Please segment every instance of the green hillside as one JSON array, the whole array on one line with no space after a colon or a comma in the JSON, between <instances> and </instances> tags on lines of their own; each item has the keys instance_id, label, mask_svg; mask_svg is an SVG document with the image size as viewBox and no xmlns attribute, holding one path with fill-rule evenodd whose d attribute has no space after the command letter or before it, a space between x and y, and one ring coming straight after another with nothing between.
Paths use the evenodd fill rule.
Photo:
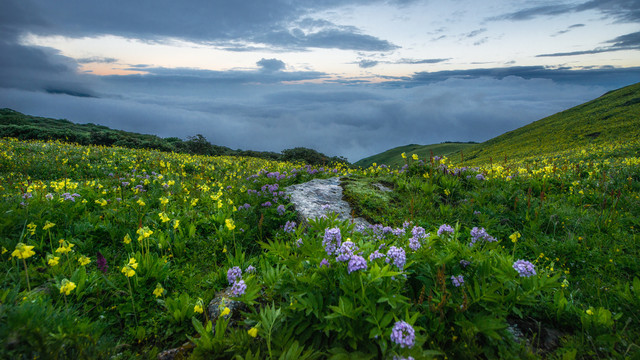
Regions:
<instances>
[{"instance_id":1,"label":"green hillside","mask_svg":"<svg viewBox=\"0 0 640 360\"><path fill-rule=\"evenodd\" d=\"M416 154L421 158L429 158L431 155L436 156L444 156L461 150L465 151L469 148L477 145L476 143L446 142L441 144L423 145L411 144L390 149L384 152L368 157L362 159L354 163L355 166L368 167L374 163L383 164L390 166L401 166L405 163L401 156L402 153L406 153L407 157Z\"/></svg>"},{"instance_id":2,"label":"green hillside","mask_svg":"<svg viewBox=\"0 0 640 360\"><path fill-rule=\"evenodd\" d=\"M596 99L537 121L489 140L471 149L463 151L463 158L459 152L450 156L456 162L464 159L464 164L481 164L499 161L517 161L555 156L574 151L588 151L594 147L610 147L609 151L600 152L602 156L609 157L613 156L617 157L637 153L637 148L627 146L624 152L610 144L619 144L640 138L640 83L606 93Z\"/></svg>"}]
</instances>

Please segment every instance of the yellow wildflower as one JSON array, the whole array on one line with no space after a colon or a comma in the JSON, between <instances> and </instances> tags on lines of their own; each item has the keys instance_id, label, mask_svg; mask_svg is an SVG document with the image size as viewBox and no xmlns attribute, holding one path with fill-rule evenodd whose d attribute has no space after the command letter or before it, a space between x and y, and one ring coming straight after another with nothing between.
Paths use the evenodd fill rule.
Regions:
<instances>
[{"instance_id":1,"label":"yellow wildflower","mask_svg":"<svg viewBox=\"0 0 640 360\"><path fill-rule=\"evenodd\" d=\"M136 202L137 204L141 206L145 206L146 204L142 199L138 199Z\"/></svg>"},{"instance_id":2,"label":"yellow wildflower","mask_svg":"<svg viewBox=\"0 0 640 360\"><path fill-rule=\"evenodd\" d=\"M61 239L60 242L61 245L60 246L55 252L65 254L71 252L73 247L75 246L74 244L70 243L63 239Z\"/></svg>"},{"instance_id":3,"label":"yellow wildflower","mask_svg":"<svg viewBox=\"0 0 640 360\"><path fill-rule=\"evenodd\" d=\"M47 220L45 223L44 227L43 225L43 230L45 230L45 231L55 226L56 224L51 222Z\"/></svg>"},{"instance_id":4,"label":"yellow wildflower","mask_svg":"<svg viewBox=\"0 0 640 360\"><path fill-rule=\"evenodd\" d=\"M225 225L229 231L234 230L236 226L235 225L233 219L226 219L225 221Z\"/></svg>"},{"instance_id":5,"label":"yellow wildflower","mask_svg":"<svg viewBox=\"0 0 640 360\"><path fill-rule=\"evenodd\" d=\"M65 278L66 279L63 279L61 283L60 291L61 295L63 293L66 295L70 295L71 291L75 289L76 288L76 284L72 282Z\"/></svg>"},{"instance_id":6,"label":"yellow wildflower","mask_svg":"<svg viewBox=\"0 0 640 360\"><path fill-rule=\"evenodd\" d=\"M157 297L163 296L164 290L161 284L159 282L156 286L155 291L154 289L153 294Z\"/></svg>"},{"instance_id":7,"label":"yellow wildflower","mask_svg":"<svg viewBox=\"0 0 640 360\"><path fill-rule=\"evenodd\" d=\"M258 330L256 327L252 327L252 328L247 331L247 332L250 336L255 338L257 336Z\"/></svg>"},{"instance_id":8,"label":"yellow wildflower","mask_svg":"<svg viewBox=\"0 0 640 360\"><path fill-rule=\"evenodd\" d=\"M125 244L129 244L131 241L132 240L129 234L127 233L124 237L123 241Z\"/></svg>"},{"instance_id":9,"label":"yellow wildflower","mask_svg":"<svg viewBox=\"0 0 640 360\"><path fill-rule=\"evenodd\" d=\"M58 257L52 257L48 259L48 265L52 267L58 265L59 263L60 258Z\"/></svg>"},{"instance_id":10,"label":"yellow wildflower","mask_svg":"<svg viewBox=\"0 0 640 360\"><path fill-rule=\"evenodd\" d=\"M194 307L194 312L199 313L203 313L203 300L200 298L198 298L198 299L195 306Z\"/></svg>"},{"instance_id":11,"label":"yellow wildflower","mask_svg":"<svg viewBox=\"0 0 640 360\"><path fill-rule=\"evenodd\" d=\"M412 154L412 159L416 161L418 160L418 155L416 154Z\"/></svg>"},{"instance_id":12,"label":"yellow wildflower","mask_svg":"<svg viewBox=\"0 0 640 360\"><path fill-rule=\"evenodd\" d=\"M141 241L146 238L150 237L153 233L146 225L145 227L139 228L137 231L138 237L138 241Z\"/></svg>"},{"instance_id":13,"label":"yellow wildflower","mask_svg":"<svg viewBox=\"0 0 640 360\"><path fill-rule=\"evenodd\" d=\"M174 220L173 228L176 229L179 227L180 221L178 220Z\"/></svg>"},{"instance_id":14,"label":"yellow wildflower","mask_svg":"<svg viewBox=\"0 0 640 360\"><path fill-rule=\"evenodd\" d=\"M403 151L403 153L401 153L401 157L404 159L406 159L406 155Z\"/></svg>"},{"instance_id":15,"label":"yellow wildflower","mask_svg":"<svg viewBox=\"0 0 640 360\"><path fill-rule=\"evenodd\" d=\"M167 213L162 212L161 211L158 215L162 222L163 223L165 223L171 220L170 219L166 214Z\"/></svg>"},{"instance_id":16,"label":"yellow wildflower","mask_svg":"<svg viewBox=\"0 0 640 360\"><path fill-rule=\"evenodd\" d=\"M89 258L86 256L82 255L78 260L78 262L81 266L85 266L91 262L90 258Z\"/></svg>"},{"instance_id":17,"label":"yellow wildflower","mask_svg":"<svg viewBox=\"0 0 640 360\"><path fill-rule=\"evenodd\" d=\"M0 253L4 254L9 251L3 246L2 248L2 252Z\"/></svg>"},{"instance_id":18,"label":"yellow wildflower","mask_svg":"<svg viewBox=\"0 0 640 360\"><path fill-rule=\"evenodd\" d=\"M15 249L12 253L12 257L16 257L20 259L26 259L34 255L36 253L32 250L35 246L30 246L20 242L20 243L17 244Z\"/></svg>"},{"instance_id":19,"label":"yellow wildflower","mask_svg":"<svg viewBox=\"0 0 640 360\"><path fill-rule=\"evenodd\" d=\"M159 199L162 205L166 205L169 201L169 199L165 197L163 197L159 198Z\"/></svg>"},{"instance_id":20,"label":"yellow wildflower","mask_svg":"<svg viewBox=\"0 0 640 360\"><path fill-rule=\"evenodd\" d=\"M230 313L230 309L227 307L225 307L223 311L220 314L220 316L225 316L229 314Z\"/></svg>"},{"instance_id":21,"label":"yellow wildflower","mask_svg":"<svg viewBox=\"0 0 640 360\"><path fill-rule=\"evenodd\" d=\"M30 235L34 235L37 227L37 225L33 223L31 223L27 225L27 229L30 234Z\"/></svg>"},{"instance_id":22,"label":"yellow wildflower","mask_svg":"<svg viewBox=\"0 0 640 360\"><path fill-rule=\"evenodd\" d=\"M193 200L192 198L191 205L192 206L196 206L199 200L198 198L194 198Z\"/></svg>"},{"instance_id":23,"label":"yellow wildflower","mask_svg":"<svg viewBox=\"0 0 640 360\"><path fill-rule=\"evenodd\" d=\"M134 269L137 269L138 265L135 258L131 257L133 258L130 258L128 264L126 265Z\"/></svg>"},{"instance_id":24,"label":"yellow wildflower","mask_svg":"<svg viewBox=\"0 0 640 360\"><path fill-rule=\"evenodd\" d=\"M102 206L106 206L107 205L107 201L104 199L102 198L98 200L95 200L95 203Z\"/></svg>"},{"instance_id":25,"label":"yellow wildflower","mask_svg":"<svg viewBox=\"0 0 640 360\"><path fill-rule=\"evenodd\" d=\"M522 235L518 232L514 232L514 233L509 236L509 237L513 243L516 243L521 236Z\"/></svg>"},{"instance_id":26,"label":"yellow wildflower","mask_svg":"<svg viewBox=\"0 0 640 360\"><path fill-rule=\"evenodd\" d=\"M588 309L587 311L586 309L586 313L589 315L593 315L593 313L592 309Z\"/></svg>"}]
</instances>

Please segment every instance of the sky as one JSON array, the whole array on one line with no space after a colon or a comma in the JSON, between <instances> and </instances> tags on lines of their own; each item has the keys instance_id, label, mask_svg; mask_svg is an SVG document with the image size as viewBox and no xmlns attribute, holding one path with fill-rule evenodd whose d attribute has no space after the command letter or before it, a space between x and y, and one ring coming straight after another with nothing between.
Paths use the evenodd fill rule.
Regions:
<instances>
[{"instance_id":1,"label":"sky","mask_svg":"<svg viewBox=\"0 0 640 360\"><path fill-rule=\"evenodd\" d=\"M0 0L0 106L32 115L66 119L78 123L95 123L117 129L185 139L200 133L212 143L236 149L278 152L301 145L334 156L343 156L353 162L396 146L454 141L483 141L595 98L611 90L640 82L640 0L509 1L497 0L170 0L103 1L85 0Z\"/></svg>"}]
</instances>

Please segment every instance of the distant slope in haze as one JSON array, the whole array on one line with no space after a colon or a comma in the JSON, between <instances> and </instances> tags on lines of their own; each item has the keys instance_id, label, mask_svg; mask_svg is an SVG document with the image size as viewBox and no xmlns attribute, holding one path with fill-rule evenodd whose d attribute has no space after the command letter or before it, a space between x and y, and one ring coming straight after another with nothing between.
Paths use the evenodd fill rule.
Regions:
<instances>
[{"instance_id":1,"label":"distant slope in haze","mask_svg":"<svg viewBox=\"0 0 640 360\"><path fill-rule=\"evenodd\" d=\"M429 158L433 153L433 156L444 156L461 150L466 151L465 149L475 146L477 143L447 142L438 144L424 145L411 144L393 148L381 153L368 157L362 159L354 163L355 166L368 167L375 163L379 165L384 164L388 166L400 166L404 165L404 161L401 157L401 153L406 153L406 157L410 157L414 154L416 154L422 159Z\"/></svg>"}]
</instances>

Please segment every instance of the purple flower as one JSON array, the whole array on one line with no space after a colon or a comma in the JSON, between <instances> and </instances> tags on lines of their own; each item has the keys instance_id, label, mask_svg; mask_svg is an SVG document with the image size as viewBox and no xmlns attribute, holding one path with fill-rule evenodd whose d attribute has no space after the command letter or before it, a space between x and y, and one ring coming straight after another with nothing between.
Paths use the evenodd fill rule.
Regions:
<instances>
[{"instance_id":1,"label":"purple flower","mask_svg":"<svg viewBox=\"0 0 640 360\"><path fill-rule=\"evenodd\" d=\"M379 258L381 258L385 256L385 255L381 253L377 250L374 251L374 252L370 254L369 259L369 261L373 261Z\"/></svg>"},{"instance_id":2,"label":"purple flower","mask_svg":"<svg viewBox=\"0 0 640 360\"><path fill-rule=\"evenodd\" d=\"M242 275L242 271L239 266L235 266L229 269L228 268L227 277L228 281L230 284L234 284L237 280L241 279Z\"/></svg>"},{"instance_id":3,"label":"purple flower","mask_svg":"<svg viewBox=\"0 0 640 360\"><path fill-rule=\"evenodd\" d=\"M483 174L477 174L476 177L476 179L481 181L484 180L485 180L485 178Z\"/></svg>"},{"instance_id":4,"label":"purple flower","mask_svg":"<svg viewBox=\"0 0 640 360\"><path fill-rule=\"evenodd\" d=\"M468 261L463 259L464 260L460 260L459 264L464 268L465 268L472 263Z\"/></svg>"},{"instance_id":5,"label":"purple flower","mask_svg":"<svg viewBox=\"0 0 640 360\"><path fill-rule=\"evenodd\" d=\"M45 198L49 199L47 200L52 200L53 198L53 194L49 193L46 195L45 194Z\"/></svg>"},{"instance_id":6,"label":"purple flower","mask_svg":"<svg viewBox=\"0 0 640 360\"><path fill-rule=\"evenodd\" d=\"M455 230L454 229L453 227L447 224L444 224L440 226L438 231L437 234L439 236L446 232L448 233L452 233L453 234Z\"/></svg>"},{"instance_id":7,"label":"purple flower","mask_svg":"<svg viewBox=\"0 0 640 360\"><path fill-rule=\"evenodd\" d=\"M32 193L31 192L27 192L22 195L23 199L30 199L32 197Z\"/></svg>"},{"instance_id":8,"label":"purple flower","mask_svg":"<svg viewBox=\"0 0 640 360\"><path fill-rule=\"evenodd\" d=\"M484 240L490 242L494 242L497 240L496 239L488 234L484 228L481 228L473 227L470 233L471 237L471 241L469 245L469 246L473 246L477 240Z\"/></svg>"},{"instance_id":9,"label":"purple flower","mask_svg":"<svg viewBox=\"0 0 640 360\"><path fill-rule=\"evenodd\" d=\"M367 265L366 261L363 257L358 255L353 255L349 261L348 266L348 272L349 274L355 271L361 270L365 270L367 269Z\"/></svg>"},{"instance_id":10,"label":"purple flower","mask_svg":"<svg viewBox=\"0 0 640 360\"><path fill-rule=\"evenodd\" d=\"M335 253L339 255L336 257L336 261L340 262L344 262L349 260L353 255L354 252L358 250L358 248L353 242L349 241L345 241Z\"/></svg>"},{"instance_id":11,"label":"purple flower","mask_svg":"<svg viewBox=\"0 0 640 360\"><path fill-rule=\"evenodd\" d=\"M336 227L337 228L331 228L325 229L325 233L323 239L323 245L328 255L332 255L341 244L341 234L340 229Z\"/></svg>"},{"instance_id":12,"label":"purple flower","mask_svg":"<svg viewBox=\"0 0 640 360\"><path fill-rule=\"evenodd\" d=\"M279 215L283 215L284 214L286 210L285 211L285 207L284 205L280 205L277 207L277 211Z\"/></svg>"},{"instance_id":13,"label":"purple flower","mask_svg":"<svg viewBox=\"0 0 640 360\"><path fill-rule=\"evenodd\" d=\"M513 264L513 268L519 273L520 277L529 277L535 275L536 275L535 267L534 266L531 262L524 260L518 260Z\"/></svg>"},{"instance_id":14,"label":"purple flower","mask_svg":"<svg viewBox=\"0 0 640 360\"><path fill-rule=\"evenodd\" d=\"M107 262L103 255L98 251L97 253L97 257L96 264L99 270L103 272L105 274L107 273L108 267Z\"/></svg>"},{"instance_id":15,"label":"purple flower","mask_svg":"<svg viewBox=\"0 0 640 360\"><path fill-rule=\"evenodd\" d=\"M255 272L256 268L254 266L250 265L245 269L245 271L243 272L247 273L251 273Z\"/></svg>"},{"instance_id":16,"label":"purple flower","mask_svg":"<svg viewBox=\"0 0 640 360\"><path fill-rule=\"evenodd\" d=\"M452 274L451 279L452 282L455 287L459 287L463 285L464 284L464 280L463 275L453 276Z\"/></svg>"},{"instance_id":17,"label":"purple flower","mask_svg":"<svg viewBox=\"0 0 640 360\"><path fill-rule=\"evenodd\" d=\"M406 232L407 231L403 228L396 228L392 230L392 233L396 236L401 236L405 234Z\"/></svg>"},{"instance_id":18,"label":"purple flower","mask_svg":"<svg viewBox=\"0 0 640 360\"><path fill-rule=\"evenodd\" d=\"M284 231L288 233L290 233L294 231L297 224L293 221L287 221L284 226Z\"/></svg>"},{"instance_id":19,"label":"purple flower","mask_svg":"<svg viewBox=\"0 0 640 360\"><path fill-rule=\"evenodd\" d=\"M418 239L422 239L426 237L426 233L424 228L418 226L414 226L412 230L412 236Z\"/></svg>"},{"instance_id":20,"label":"purple flower","mask_svg":"<svg viewBox=\"0 0 640 360\"><path fill-rule=\"evenodd\" d=\"M244 281L245 280L240 280L236 282L232 285L231 291L231 295L235 297L239 297L245 293L247 287Z\"/></svg>"},{"instance_id":21,"label":"purple flower","mask_svg":"<svg viewBox=\"0 0 640 360\"><path fill-rule=\"evenodd\" d=\"M413 251L417 251L421 246L421 244L419 240L417 238L413 237L409 239L409 246Z\"/></svg>"},{"instance_id":22,"label":"purple flower","mask_svg":"<svg viewBox=\"0 0 640 360\"><path fill-rule=\"evenodd\" d=\"M300 238L296 241L296 245L298 248L302 246L303 245L303 241L302 238Z\"/></svg>"},{"instance_id":23,"label":"purple flower","mask_svg":"<svg viewBox=\"0 0 640 360\"><path fill-rule=\"evenodd\" d=\"M271 202L267 201L267 202L261 204L261 206L265 207L269 207L272 206Z\"/></svg>"},{"instance_id":24,"label":"purple flower","mask_svg":"<svg viewBox=\"0 0 640 360\"><path fill-rule=\"evenodd\" d=\"M386 262L389 263L390 261L401 270L402 270L406 262L406 256L405 251L403 248L399 248L395 246L391 246L388 251L387 253L387 257Z\"/></svg>"},{"instance_id":25,"label":"purple flower","mask_svg":"<svg viewBox=\"0 0 640 360\"><path fill-rule=\"evenodd\" d=\"M415 336L415 332L412 326L404 321L399 321L394 324L391 335L391 340L402 348L406 347L410 348L414 346Z\"/></svg>"},{"instance_id":26,"label":"purple flower","mask_svg":"<svg viewBox=\"0 0 640 360\"><path fill-rule=\"evenodd\" d=\"M328 261L325 257L320 263L319 267L322 268L324 265L324 267L328 267L330 266Z\"/></svg>"}]
</instances>

